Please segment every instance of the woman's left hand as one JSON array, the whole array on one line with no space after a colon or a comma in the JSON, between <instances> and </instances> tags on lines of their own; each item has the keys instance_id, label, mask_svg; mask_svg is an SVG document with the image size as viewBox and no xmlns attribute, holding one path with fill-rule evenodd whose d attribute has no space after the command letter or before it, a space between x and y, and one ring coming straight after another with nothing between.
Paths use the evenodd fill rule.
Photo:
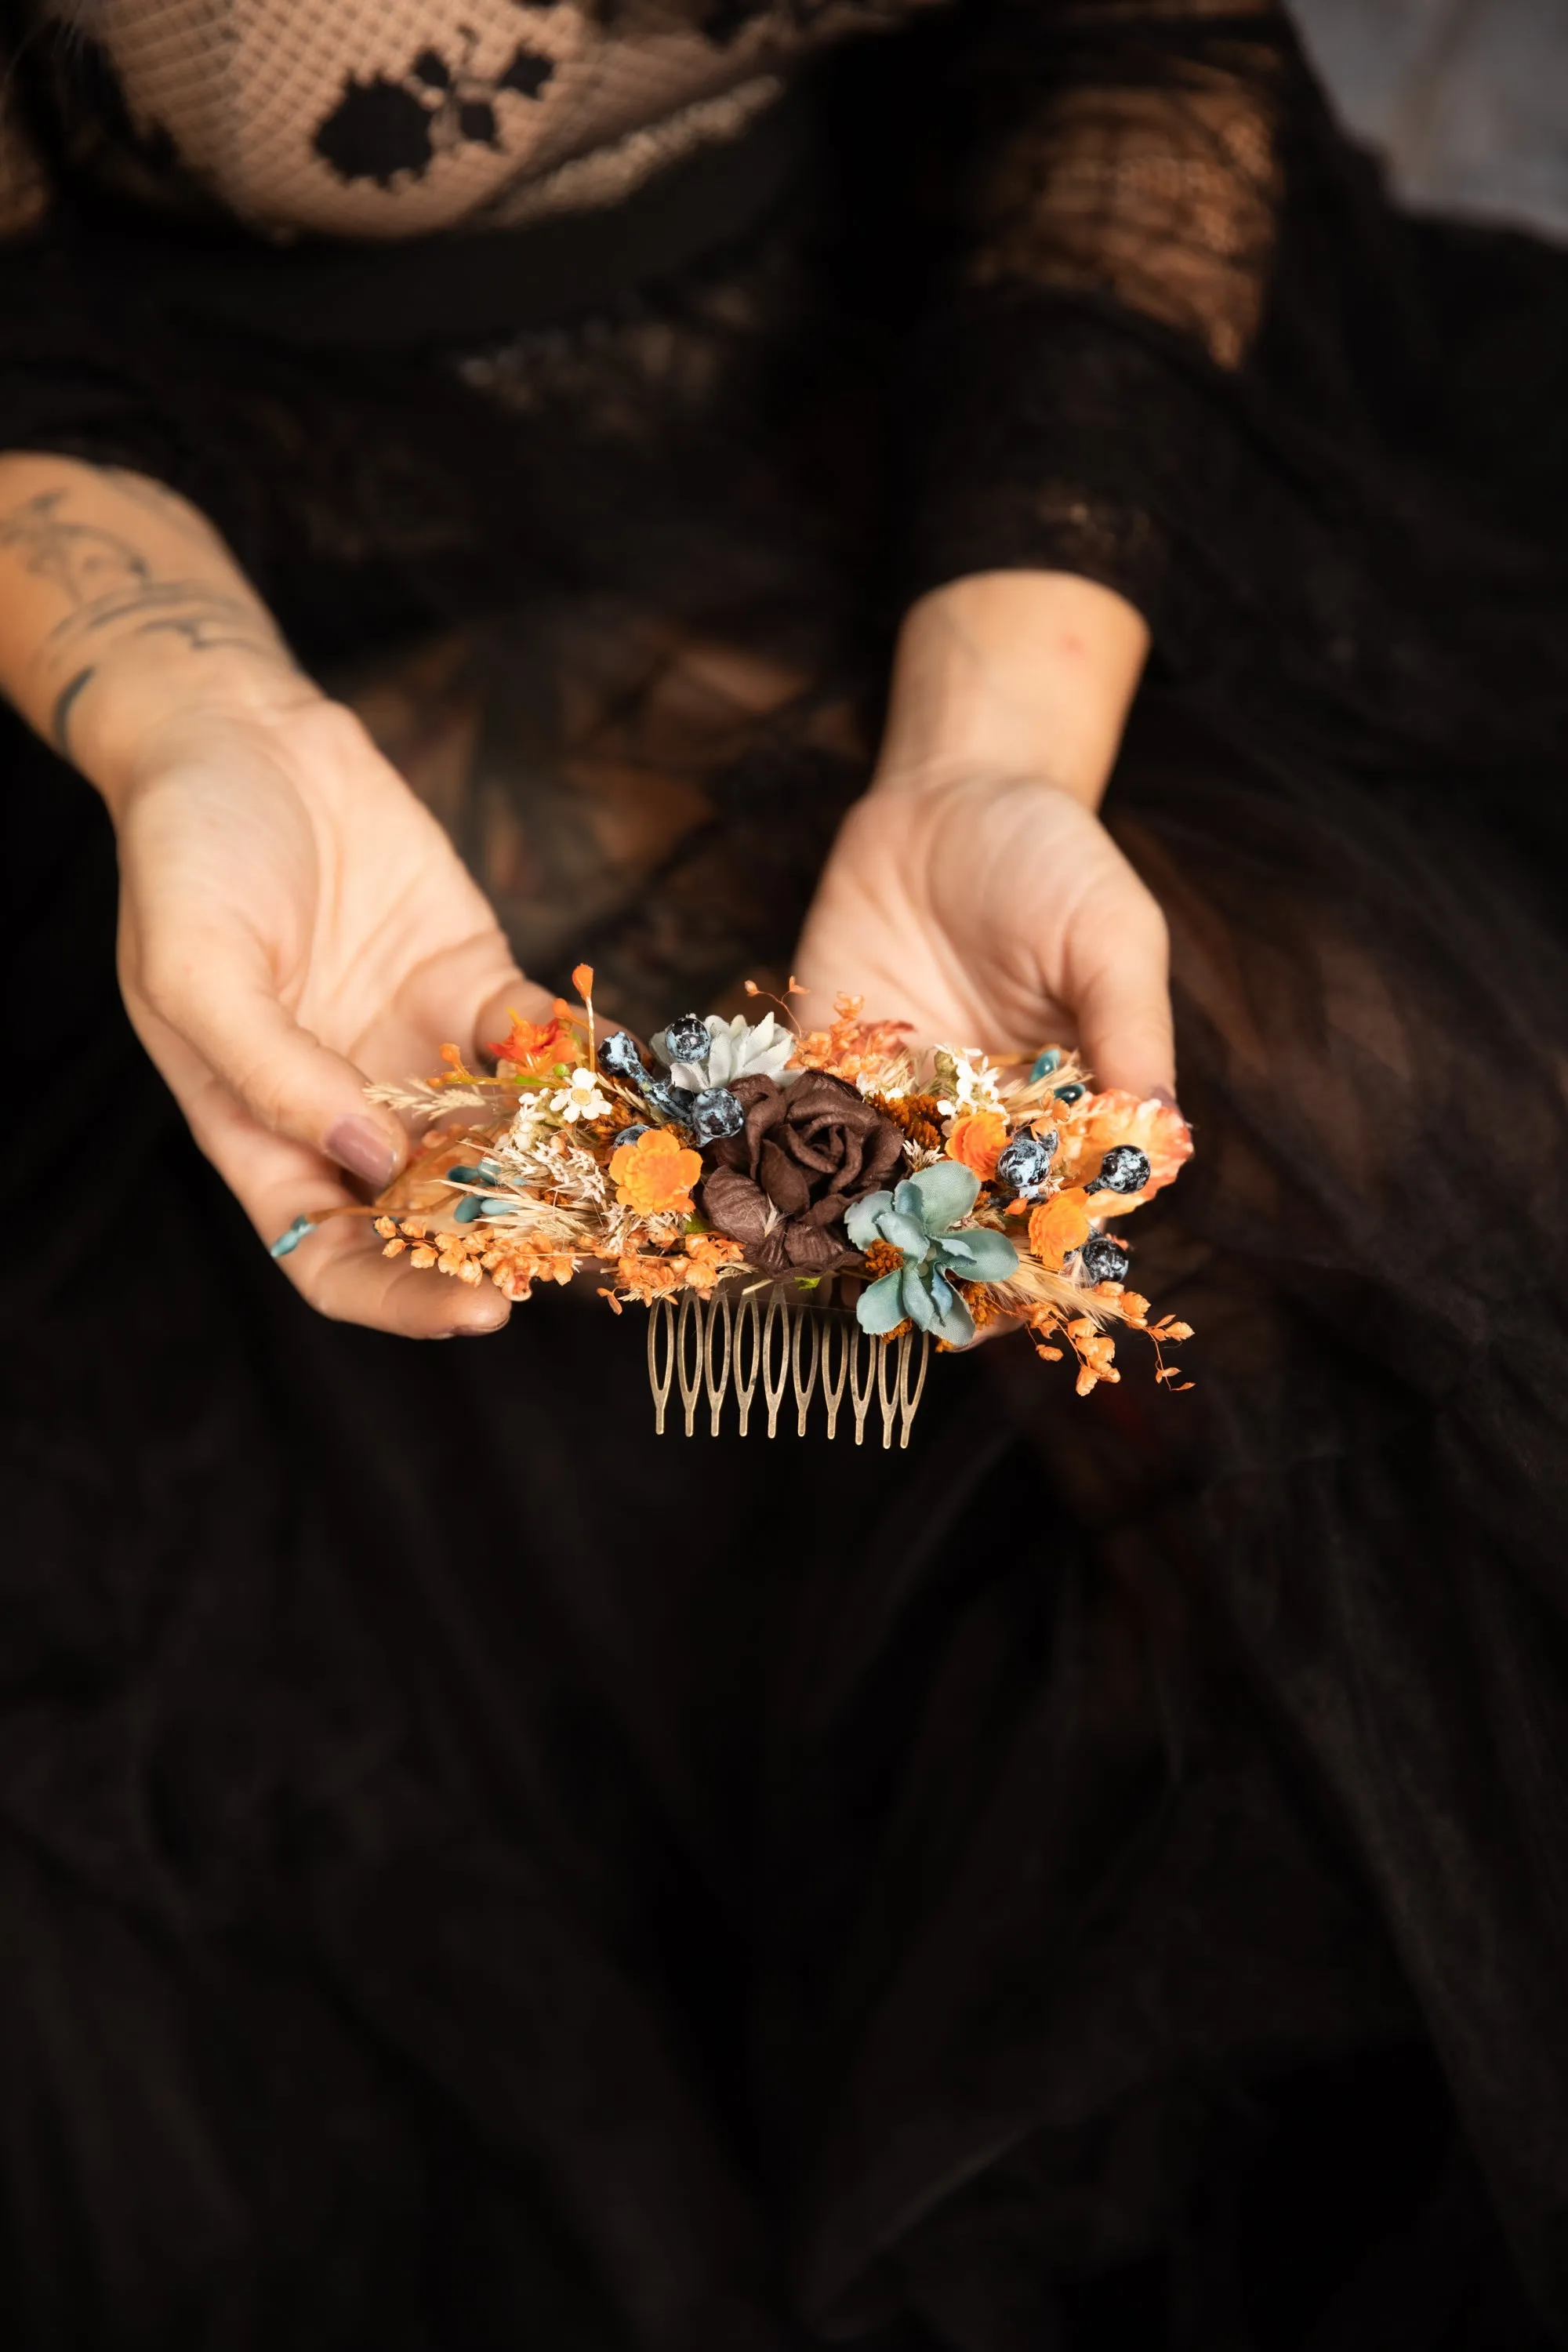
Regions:
<instances>
[{"instance_id":1,"label":"woman's left hand","mask_svg":"<svg viewBox=\"0 0 1568 2352\"><path fill-rule=\"evenodd\" d=\"M849 812L826 869L801 943L798 966L814 992L809 1017L820 1021L830 992L863 994L868 1014L910 1020L919 1036L1000 1051L1031 1051L1048 1042L1078 1044L1100 1085L1173 1094L1174 1068L1164 919L1157 904L1096 814L1147 641L1138 614L1110 592L1064 574L988 574L927 597L905 624L881 766L870 792Z\"/></svg>"},{"instance_id":2,"label":"woman's left hand","mask_svg":"<svg viewBox=\"0 0 1568 2352\"><path fill-rule=\"evenodd\" d=\"M868 1014L910 1020L921 1038L1030 1053L1048 1042L1078 1044L1099 1085L1173 1095L1174 1062L1168 990L1166 928L1159 907L1094 814L1068 793L1042 777L959 774L940 782L884 779L849 813L823 877L800 947L799 968L808 982L864 995Z\"/></svg>"}]
</instances>

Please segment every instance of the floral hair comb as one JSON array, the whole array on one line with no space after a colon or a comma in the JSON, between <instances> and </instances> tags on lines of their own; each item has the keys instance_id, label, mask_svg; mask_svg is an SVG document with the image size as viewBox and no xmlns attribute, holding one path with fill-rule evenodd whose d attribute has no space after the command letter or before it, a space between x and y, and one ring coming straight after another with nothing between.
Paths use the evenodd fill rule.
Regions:
<instances>
[{"instance_id":1,"label":"floral hair comb","mask_svg":"<svg viewBox=\"0 0 1568 2352\"><path fill-rule=\"evenodd\" d=\"M802 1035L790 1019L680 1015L643 1046L626 1030L597 1035L589 967L574 971L585 1014L558 1001L548 1023L514 1021L491 1076L469 1071L450 1045L440 1076L408 1087L372 1086L371 1098L440 1127L371 1211L387 1255L524 1301L539 1280L563 1284L592 1266L613 1309L631 1300L648 1308L647 1365L659 1432L677 1395L690 1435L704 1402L714 1435L732 1394L741 1433L763 1415L772 1437L788 1401L802 1435L819 1393L831 1437L847 1406L859 1444L875 1417L886 1445L907 1443L932 1349L958 1349L999 1321L1024 1327L1045 1359L1077 1358L1079 1394L1116 1380L1114 1327L1148 1333L1162 1382L1179 1381L1161 1349L1192 1334L1172 1317L1151 1323L1148 1302L1129 1286L1130 1251L1111 1226L1174 1177L1193 1147L1181 1115L1159 1099L1094 1089L1075 1055L1049 1046L1030 1062L947 1045L918 1050L904 1023L864 1021L860 1000L839 996L831 1027ZM273 1247L282 1256L312 1229L301 1217Z\"/></svg>"}]
</instances>

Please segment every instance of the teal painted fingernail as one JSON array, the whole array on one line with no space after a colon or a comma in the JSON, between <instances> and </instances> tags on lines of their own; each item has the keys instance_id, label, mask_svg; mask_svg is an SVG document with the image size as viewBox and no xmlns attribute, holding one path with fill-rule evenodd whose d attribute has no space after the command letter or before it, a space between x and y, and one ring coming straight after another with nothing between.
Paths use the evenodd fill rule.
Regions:
<instances>
[{"instance_id":1,"label":"teal painted fingernail","mask_svg":"<svg viewBox=\"0 0 1568 2352\"><path fill-rule=\"evenodd\" d=\"M1051 1073L1059 1066L1062 1058L1060 1048L1047 1047L1039 1054L1030 1072L1028 1083L1034 1083Z\"/></svg>"},{"instance_id":2,"label":"teal painted fingernail","mask_svg":"<svg viewBox=\"0 0 1568 2352\"><path fill-rule=\"evenodd\" d=\"M289 1255L314 1228L314 1220L302 1215L296 1218L289 1227L270 1246L268 1254L273 1260L279 1260Z\"/></svg>"}]
</instances>

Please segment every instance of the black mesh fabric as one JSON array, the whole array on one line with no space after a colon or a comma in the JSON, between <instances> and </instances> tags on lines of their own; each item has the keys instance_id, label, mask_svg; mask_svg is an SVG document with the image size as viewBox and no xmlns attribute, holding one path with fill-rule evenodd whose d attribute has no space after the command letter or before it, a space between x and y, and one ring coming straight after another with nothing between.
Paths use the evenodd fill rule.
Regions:
<instances>
[{"instance_id":1,"label":"black mesh fabric","mask_svg":"<svg viewBox=\"0 0 1568 2352\"><path fill-rule=\"evenodd\" d=\"M1135 598L1156 646L1107 811L1170 916L1182 1081L1198 1157L1135 1237L1140 1286L1198 1328L1181 1398L1127 1376L1081 1406L1011 1341L936 1368L910 1454L650 1437L638 1332L568 1297L533 1302L482 1348L416 1349L312 1319L260 1255L134 1044L113 994L113 845L91 795L13 722L0 738L14 1139L5 1168L0 1697L0 2313L16 2344L410 2352L542 2342L595 2352L1513 2352L1568 2336L1565 1464L1563 642L1568 275L1527 239L1401 221L1336 133L1271 10L1006 1L848 42L805 89L816 142L765 222L567 322L364 352L157 305L102 240L225 236L105 80L90 11L15 27L33 224L0 261L0 438L142 466L195 496L231 534L298 645L443 816L542 979L593 960L605 1007L641 1024L781 968L840 811L868 777L892 625L913 587L985 564L1065 564ZM752 26L837 25L809 6L706 18L716 55Z\"/></svg>"}]
</instances>

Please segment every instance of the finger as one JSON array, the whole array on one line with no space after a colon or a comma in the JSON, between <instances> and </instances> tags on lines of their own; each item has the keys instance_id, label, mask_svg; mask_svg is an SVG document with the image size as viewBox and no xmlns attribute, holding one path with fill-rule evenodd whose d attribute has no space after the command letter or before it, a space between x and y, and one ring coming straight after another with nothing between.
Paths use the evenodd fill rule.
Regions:
<instances>
[{"instance_id":1,"label":"finger","mask_svg":"<svg viewBox=\"0 0 1568 2352\"><path fill-rule=\"evenodd\" d=\"M313 1307L329 1317L405 1337L429 1338L497 1330L508 1318L510 1307L492 1285L472 1286L410 1266L405 1257L389 1260L368 1216L329 1214L360 1205L321 1157L305 1146L261 1127L186 1044L172 1033L154 1048L154 1056L184 1111L198 1145L237 1196L260 1238L270 1246L300 1218L324 1221L280 1261L281 1270Z\"/></svg>"},{"instance_id":2,"label":"finger","mask_svg":"<svg viewBox=\"0 0 1568 2352\"><path fill-rule=\"evenodd\" d=\"M1100 1087L1123 1087L1142 1098L1156 1093L1174 1100L1175 1054L1168 978L1168 950L1163 922L1156 916L1143 924L1120 927L1111 951L1095 960L1074 992L1080 1050Z\"/></svg>"},{"instance_id":3,"label":"finger","mask_svg":"<svg viewBox=\"0 0 1568 2352\"><path fill-rule=\"evenodd\" d=\"M365 1100L365 1075L352 1060L324 1045L280 1003L265 956L254 942L208 933L186 938L177 950L143 955L127 975L127 996L144 1034L154 1023L165 1040L180 1038L261 1130L295 1140L379 1191L406 1159L406 1137L395 1113Z\"/></svg>"}]
</instances>

